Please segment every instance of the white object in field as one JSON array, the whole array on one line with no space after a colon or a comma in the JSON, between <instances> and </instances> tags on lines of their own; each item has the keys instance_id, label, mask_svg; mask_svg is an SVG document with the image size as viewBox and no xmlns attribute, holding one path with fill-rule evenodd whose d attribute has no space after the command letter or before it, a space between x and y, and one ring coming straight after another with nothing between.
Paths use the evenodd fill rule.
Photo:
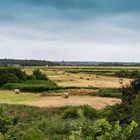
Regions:
<instances>
[{"instance_id":1,"label":"white object in field","mask_svg":"<svg viewBox=\"0 0 140 140\"><path fill-rule=\"evenodd\" d=\"M47 70L49 67L48 65L45 66Z\"/></svg>"},{"instance_id":2,"label":"white object in field","mask_svg":"<svg viewBox=\"0 0 140 140\"><path fill-rule=\"evenodd\" d=\"M64 92L62 95L63 98L69 98L69 93L68 92Z\"/></svg>"},{"instance_id":3,"label":"white object in field","mask_svg":"<svg viewBox=\"0 0 140 140\"><path fill-rule=\"evenodd\" d=\"M19 89L15 89L14 92L16 94L20 94L20 90Z\"/></svg>"}]
</instances>

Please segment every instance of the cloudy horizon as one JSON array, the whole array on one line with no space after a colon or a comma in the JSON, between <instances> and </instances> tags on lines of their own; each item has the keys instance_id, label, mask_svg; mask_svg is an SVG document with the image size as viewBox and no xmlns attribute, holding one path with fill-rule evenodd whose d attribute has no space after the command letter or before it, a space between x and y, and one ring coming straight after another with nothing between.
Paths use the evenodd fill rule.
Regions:
<instances>
[{"instance_id":1,"label":"cloudy horizon","mask_svg":"<svg viewBox=\"0 0 140 140\"><path fill-rule=\"evenodd\" d=\"M140 62L140 18L139 20L140 12L140 1L136 0L68 0L1 0L0 3L0 58L30 59L37 59L55 61L92 61L125 62Z\"/></svg>"}]
</instances>

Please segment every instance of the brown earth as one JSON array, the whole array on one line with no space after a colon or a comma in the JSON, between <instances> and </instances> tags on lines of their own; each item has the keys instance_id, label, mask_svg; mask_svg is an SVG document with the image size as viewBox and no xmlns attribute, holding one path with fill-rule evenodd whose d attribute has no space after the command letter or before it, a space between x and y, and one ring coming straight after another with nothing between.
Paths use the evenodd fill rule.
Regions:
<instances>
[{"instance_id":1,"label":"brown earth","mask_svg":"<svg viewBox=\"0 0 140 140\"><path fill-rule=\"evenodd\" d=\"M71 106L88 105L92 107L97 109L101 109L109 105L113 105L117 103L120 103L121 101L120 99L112 98L100 97L84 96L71 96L67 99L63 98L60 96L48 96L44 97L40 97L37 101L24 102L24 104L33 106L44 107L57 107L68 106L66 105Z\"/></svg>"},{"instance_id":2,"label":"brown earth","mask_svg":"<svg viewBox=\"0 0 140 140\"><path fill-rule=\"evenodd\" d=\"M121 86L119 82L119 78L106 76L99 76L97 77L96 75L82 74L62 74L64 75L50 76L48 77L55 82L56 82L57 85L66 87L67 86L84 87L88 87L93 86L91 87L107 88L119 88ZM123 85L129 84L130 80L125 78L123 80Z\"/></svg>"}]
</instances>

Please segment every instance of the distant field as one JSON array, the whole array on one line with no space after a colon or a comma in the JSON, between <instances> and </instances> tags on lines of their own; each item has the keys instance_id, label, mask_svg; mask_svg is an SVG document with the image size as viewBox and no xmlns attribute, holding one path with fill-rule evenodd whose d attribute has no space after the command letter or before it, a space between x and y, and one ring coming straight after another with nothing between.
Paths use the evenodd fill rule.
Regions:
<instances>
[{"instance_id":1,"label":"distant field","mask_svg":"<svg viewBox=\"0 0 140 140\"><path fill-rule=\"evenodd\" d=\"M126 70L126 69L130 71L136 70L140 70L140 67L106 67L98 66L100 67L94 66L52 66L47 69L40 67L42 72L44 73L53 81L59 86L63 86L65 87L69 86L82 87L91 87L89 86L103 88L109 88L107 87L114 88L112 87L118 88L121 86L119 82L119 78L115 76L113 76L115 73L121 70ZM36 67L24 67L24 69L22 69L30 75L35 68ZM127 84L129 83L129 79L124 78L123 83L123 84Z\"/></svg>"},{"instance_id":2,"label":"distant field","mask_svg":"<svg viewBox=\"0 0 140 140\"><path fill-rule=\"evenodd\" d=\"M57 84L57 85L66 87L67 86L84 87L92 87L107 88L107 87L114 88L112 87L116 88L119 88L121 86L119 82L119 78L106 76L100 76L84 74L68 74L70 75L65 74L64 75L50 76L48 77ZM129 79L124 78L123 80L123 84L127 84L129 83Z\"/></svg>"}]
</instances>

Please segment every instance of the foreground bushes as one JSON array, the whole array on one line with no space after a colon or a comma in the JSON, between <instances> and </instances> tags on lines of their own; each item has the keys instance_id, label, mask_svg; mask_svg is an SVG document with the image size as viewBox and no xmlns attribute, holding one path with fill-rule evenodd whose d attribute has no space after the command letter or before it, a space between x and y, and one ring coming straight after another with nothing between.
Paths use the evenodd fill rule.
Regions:
<instances>
[{"instance_id":1,"label":"foreground bushes","mask_svg":"<svg viewBox=\"0 0 140 140\"><path fill-rule=\"evenodd\" d=\"M121 140L126 140L131 136L129 135L133 132L131 131L138 126L136 122L134 121L133 121L128 125L124 128L121 127L119 123L119 121L118 121L114 123L116 124L112 125L105 119L98 119L100 120L96 120L93 125L86 127L86 129L85 129L86 123L83 119L83 121L81 121L80 127L79 125L79 130L77 131L73 131L72 133L67 140L118 140L116 139ZM88 128L88 134L87 132L85 136L85 131L87 131Z\"/></svg>"},{"instance_id":2,"label":"foreground bushes","mask_svg":"<svg viewBox=\"0 0 140 140\"><path fill-rule=\"evenodd\" d=\"M134 102L134 104L125 106L121 104L122 105L117 105L113 107L109 107L103 110L99 111L95 110L88 106L73 107L51 108L41 108L19 105L11 105L1 104L0 107L0 122L0 138L7 140L33 140L37 138L39 140L94 140L117 140L115 139L126 140L124 139L131 140L140 139L140 127L136 123L140 124L140 120L139 113L140 115L139 106L139 100Z\"/></svg>"},{"instance_id":3,"label":"foreground bushes","mask_svg":"<svg viewBox=\"0 0 140 140\"><path fill-rule=\"evenodd\" d=\"M94 119L98 117L98 114L96 110L90 107L85 105L86 106L75 107L71 107L65 110L62 114L62 118L65 119L71 118L75 118L75 119L80 117L80 112L78 111L82 110L84 117L91 119Z\"/></svg>"}]
</instances>

